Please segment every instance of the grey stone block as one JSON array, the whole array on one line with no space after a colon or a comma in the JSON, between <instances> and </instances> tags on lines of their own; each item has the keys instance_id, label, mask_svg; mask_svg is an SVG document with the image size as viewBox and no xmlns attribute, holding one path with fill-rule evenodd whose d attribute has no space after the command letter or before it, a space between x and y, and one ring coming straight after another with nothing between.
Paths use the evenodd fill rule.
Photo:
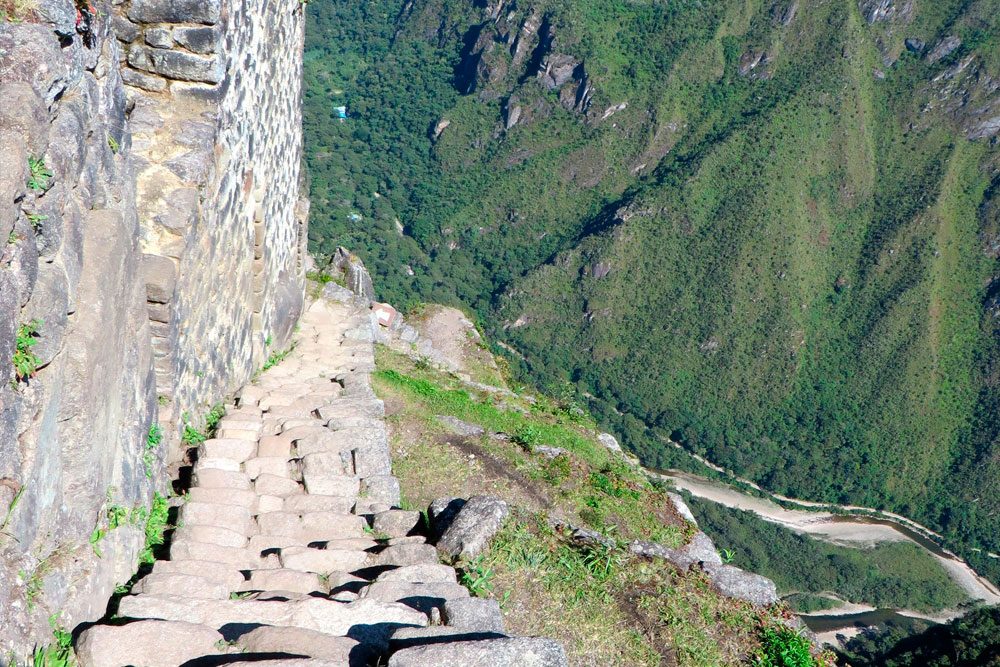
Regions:
<instances>
[{"instance_id":1,"label":"grey stone block","mask_svg":"<svg viewBox=\"0 0 1000 667\"><path fill-rule=\"evenodd\" d=\"M454 559L462 558L467 559L475 557L487 547L490 539L498 532L509 513L507 503L496 497L481 495L472 497L460 510L451 524L441 537L437 544L438 549L445 555Z\"/></svg>"},{"instance_id":2,"label":"grey stone block","mask_svg":"<svg viewBox=\"0 0 1000 667\"><path fill-rule=\"evenodd\" d=\"M390 657L387 667L437 667L443 665L461 665L465 667L548 667L568 667L568 662L564 650L560 644L554 640L539 638L505 638L433 644L409 648L397 652Z\"/></svg>"},{"instance_id":3,"label":"grey stone block","mask_svg":"<svg viewBox=\"0 0 1000 667\"><path fill-rule=\"evenodd\" d=\"M140 23L157 23L161 22L178 23L193 22L191 23L214 24L219 21L221 10L221 0L133 0L128 12L128 17L133 21Z\"/></svg>"},{"instance_id":4,"label":"grey stone block","mask_svg":"<svg viewBox=\"0 0 1000 667\"><path fill-rule=\"evenodd\" d=\"M445 602L443 609L443 620L448 626L469 631L491 632L504 633L505 629L502 615L499 604L496 600L477 598L466 598L462 599L452 599Z\"/></svg>"},{"instance_id":5,"label":"grey stone block","mask_svg":"<svg viewBox=\"0 0 1000 667\"><path fill-rule=\"evenodd\" d=\"M157 28L147 28L145 31L145 43L153 47L167 49L173 47L173 42L170 29L155 27Z\"/></svg>"},{"instance_id":6,"label":"grey stone block","mask_svg":"<svg viewBox=\"0 0 1000 667\"><path fill-rule=\"evenodd\" d=\"M155 303L169 303L174 293L177 279L177 269L172 259L155 255L145 254L142 260L142 267L145 280L148 300Z\"/></svg>"},{"instance_id":7,"label":"grey stone block","mask_svg":"<svg viewBox=\"0 0 1000 667\"><path fill-rule=\"evenodd\" d=\"M191 27L185 26L173 28L173 38L175 42L195 53L206 54L218 52L220 46L221 34L218 29L210 27Z\"/></svg>"},{"instance_id":8,"label":"grey stone block","mask_svg":"<svg viewBox=\"0 0 1000 667\"><path fill-rule=\"evenodd\" d=\"M193 82L218 83L222 81L224 77L222 61L216 58L208 58L179 51L156 49L140 46L133 46L128 52L128 64L135 68L161 75L170 79Z\"/></svg>"},{"instance_id":9,"label":"grey stone block","mask_svg":"<svg viewBox=\"0 0 1000 667\"><path fill-rule=\"evenodd\" d=\"M129 68L123 68L121 71L122 80L127 85L133 86L151 92L161 92L167 89L167 81L161 77L145 73Z\"/></svg>"}]
</instances>

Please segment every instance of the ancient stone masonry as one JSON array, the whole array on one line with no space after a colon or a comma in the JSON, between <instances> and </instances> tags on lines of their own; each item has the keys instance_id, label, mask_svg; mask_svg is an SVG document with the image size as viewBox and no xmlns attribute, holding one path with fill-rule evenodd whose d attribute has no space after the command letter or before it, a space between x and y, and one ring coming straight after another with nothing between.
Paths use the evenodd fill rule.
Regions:
<instances>
[{"instance_id":1,"label":"ancient stone masonry","mask_svg":"<svg viewBox=\"0 0 1000 667\"><path fill-rule=\"evenodd\" d=\"M302 306L307 204L300 191L300 95L303 19L300 0L38 0L37 8L0 25L0 566L0 650L21 654L51 639L49 615L66 628L102 617L113 588L131 577L144 538L141 519L155 488L165 486L164 450L147 447L152 426L160 422L166 438L175 443L186 413L196 422L205 409L245 382L271 352L286 345Z\"/></svg>"},{"instance_id":2,"label":"ancient stone masonry","mask_svg":"<svg viewBox=\"0 0 1000 667\"><path fill-rule=\"evenodd\" d=\"M301 125L300 106L303 27L302 4L297 0L133 0L115 6L114 28L124 52L122 73L135 104L131 119L139 170L137 186L147 287L162 422L179 427L186 414L196 419L208 404L245 381L271 350L285 345L302 305L307 205L300 195Z\"/></svg>"}]
</instances>

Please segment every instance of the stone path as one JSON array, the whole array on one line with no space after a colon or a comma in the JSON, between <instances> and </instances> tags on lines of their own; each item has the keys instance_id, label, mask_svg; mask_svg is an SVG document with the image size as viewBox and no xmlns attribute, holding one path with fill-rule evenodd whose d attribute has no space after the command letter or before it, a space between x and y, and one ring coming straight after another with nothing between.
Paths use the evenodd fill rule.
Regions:
<instances>
[{"instance_id":1,"label":"stone path","mask_svg":"<svg viewBox=\"0 0 1000 667\"><path fill-rule=\"evenodd\" d=\"M393 476L382 402L375 396L369 381L374 365L371 322L368 311L317 300L302 319L294 352L242 391L221 422L216 437L200 446L189 495L180 509L168 560L159 561L120 603L116 624L96 625L80 633L76 646L82 667L161 667L225 665L387 665L394 667L417 665L565 665L562 648L551 639L506 637L496 601L470 598L453 568L440 564L436 548L414 533L420 513L401 510L399 483Z\"/></svg>"}]
</instances>

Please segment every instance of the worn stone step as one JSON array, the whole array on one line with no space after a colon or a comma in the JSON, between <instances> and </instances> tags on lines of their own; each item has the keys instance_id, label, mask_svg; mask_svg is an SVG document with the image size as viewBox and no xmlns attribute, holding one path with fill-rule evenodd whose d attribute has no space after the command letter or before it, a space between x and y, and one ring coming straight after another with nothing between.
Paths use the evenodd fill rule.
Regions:
<instances>
[{"instance_id":1,"label":"worn stone step","mask_svg":"<svg viewBox=\"0 0 1000 667\"><path fill-rule=\"evenodd\" d=\"M369 500L381 502L391 507L400 505L401 493L398 479L393 476L388 474L382 475L364 476L359 472L359 476L363 477L361 489L361 494ZM356 466L358 460L356 456Z\"/></svg>"},{"instance_id":2,"label":"worn stone step","mask_svg":"<svg viewBox=\"0 0 1000 667\"><path fill-rule=\"evenodd\" d=\"M120 667L124 665L134 665L138 667L176 667L198 658L221 655L222 651L218 647L224 644L223 636L214 628L178 620L142 620L120 625L95 625L84 630L77 639L75 647L76 655L80 667Z\"/></svg>"},{"instance_id":3,"label":"worn stone step","mask_svg":"<svg viewBox=\"0 0 1000 667\"><path fill-rule=\"evenodd\" d=\"M205 441L200 448L200 456L206 458L229 459L241 463L254 456L257 448L257 442L239 439L230 439L214 438Z\"/></svg>"},{"instance_id":4,"label":"worn stone step","mask_svg":"<svg viewBox=\"0 0 1000 667\"><path fill-rule=\"evenodd\" d=\"M250 479L255 479L264 474L272 475L278 477L287 478L291 477L291 468L288 459L283 457L256 457L246 460L243 464L243 468Z\"/></svg>"},{"instance_id":5,"label":"worn stone step","mask_svg":"<svg viewBox=\"0 0 1000 667\"><path fill-rule=\"evenodd\" d=\"M366 664L364 647L356 640L348 637L330 635L302 628L265 626L254 629L235 640L235 645L247 653L283 653L291 655L303 655L308 657L348 663L353 659L356 664Z\"/></svg>"},{"instance_id":6,"label":"worn stone step","mask_svg":"<svg viewBox=\"0 0 1000 667\"><path fill-rule=\"evenodd\" d=\"M135 584L132 590L132 594L145 594L154 595L171 594L194 598L213 599L228 599L231 591L226 584L207 578L191 574L167 573L161 574L151 573Z\"/></svg>"},{"instance_id":7,"label":"worn stone step","mask_svg":"<svg viewBox=\"0 0 1000 667\"><path fill-rule=\"evenodd\" d=\"M346 604L320 598L310 597L288 602L248 600L195 600L178 596L124 596L119 603L119 616L126 618L157 618L165 620L182 620L218 629L230 624L247 624L305 628L336 636L345 636L353 627L360 633L368 630L363 626L427 626L427 616L399 603L388 603L362 599ZM380 628L383 634L389 628Z\"/></svg>"},{"instance_id":8,"label":"worn stone step","mask_svg":"<svg viewBox=\"0 0 1000 667\"><path fill-rule=\"evenodd\" d=\"M193 472L197 475L207 470L215 470L227 472L241 472L241 462L234 459L214 457L200 457L195 464Z\"/></svg>"},{"instance_id":9,"label":"worn stone step","mask_svg":"<svg viewBox=\"0 0 1000 667\"><path fill-rule=\"evenodd\" d=\"M224 585L231 591L239 590L245 579L241 571L231 564L211 561L197 560L162 560L154 562L151 574L183 574L199 576Z\"/></svg>"},{"instance_id":10,"label":"worn stone step","mask_svg":"<svg viewBox=\"0 0 1000 667\"><path fill-rule=\"evenodd\" d=\"M387 547L377 554L373 555L371 559L371 564L380 566L393 565L401 567L406 566L428 564L439 564L438 552L433 546L426 544L411 544L396 545Z\"/></svg>"},{"instance_id":11,"label":"worn stone step","mask_svg":"<svg viewBox=\"0 0 1000 667\"><path fill-rule=\"evenodd\" d=\"M416 583L434 583L438 582L457 583L457 576L454 568L443 564L426 563L422 564L399 567L381 573L377 578L376 582L397 581Z\"/></svg>"},{"instance_id":12,"label":"worn stone step","mask_svg":"<svg viewBox=\"0 0 1000 667\"><path fill-rule=\"evenodd\" d=\"M253 554L244 549L228 547L191 541L182 539L176 539L171 543L170 550L171 560L188 560L217 562L233 566L240 570L258 569L262 564L259 555Z\"/></svg>"},{"instance_id":13,"label":"worn stone step","mask_svg":"<svg viewBox=\"0 0 1000 667\"><path fill-rule=\"evenodd\" d=\"M421 516L419 511L401 510L397 509L378 513L373 516L372 527L375 532L392 537L400 537L408 535L417 525L420 521Z\"/></svg>"},{"instance_id":14,"label":"worn stone step","mask_svg":"<svg viewBox=\"0 0 1000 667\"><path fill-rule=\"evenodd\" d=\"M256 493L250 490L213 487L196 486L188 490L188 502L199 502L226 505L234 505L247 508L252 513L256 510L258 498Z\"/></svg>"},{"instance_id":15,"label":"worn stone step","mask_svg":"<svg viewBox=\"0 0 1000 667\"><path fill-rule=\"evenodd\" d=\"M471 631L466 629L443 626L429 626L424 628L416 628L410 627L397 629L390 638L390 651L395 652L405 648L449 642L466 641L477 641L487 639L497 639L506 638L507 634L495 632Z\"/></svg>"},{"instance_id":16,"label":"worn stone step","mask_svg":"<svg viewBox=\"0 0 1000 667\"><path fill-rule=\"evenodd\" d=\"M401 581L383 581L373 583L362 589L359 593L360 599L372 599L384 602L401 602L426 614L431 613L431 609L441 607L448 600L470 597L468 589L456 583L443 582L427 583L413 583Z\"/></svg>"},{"instance_id":17,"label":"worn stone step","mask_svg":"<svg viewBox=\"0 0 1000 667\"><path fill-rule=\"evenodd\" d=\"M323 541L351 537L364 537L367 523L363 518L352 514L342 514L331 512L306 512L302 513L284 511L261 514L256 518L261 534L288 535L299 537L308 541Z\"/></svg>"},{"instance_id":18,"label":"worn stone step","mask_svg":"<svg viewBox=\"0 0 1000 667\"><path fill-rule=\"evenodd\" d=\"M368 565L370 556L367 552L354 549L320 549L294 546L280 549L279 558L282 567L325 575L335 572L352 572Z\"/></svg>"},{"instance_id":19,"label":"worn stone step","mask_svg":"<svg viewBox=\"0 0 1000 667\"><path fill-rule=\"evenodd\" d=\"M318 471L315 465L311 468L305 467L302 474L304 486L307 492L311 494L352 498L357 497L360 492L361 484L357 477L343 475L336 472Z\"/></svg>"},{"instance_id":20,"label":"worn stone step","mask_svg":"<svg viewBox=\"0 0 1000 667\"><path fill-rule=\"evenodd\" d=\"M247 535L243 533L213 525L201 525L186 523L174 531L173 540L187 540L226 547L245 548L248 541Z\"/></svg>"},{"instance_id":21,"label":"worn stone step","mask_svg":"<svg viewBox=\"0 0 1000 667\"><path fill-rule=\"evenodd\" d=\"M257 494L262 495L269 495L287 498L295 495L304 493L305 489L296 481L286 476L280 476L267 473L263 473L254 480L254 489Z\"/></svg>"},{"instance_id":22,"label":"worn stone step","mask_svg":"<svg viewBox=\"0 0 1000 667\"><path fill-rule=\"evenodd\" d=\"M216 488L242 490L247 490L251 489L251 482L248 476L241 471L234 472L215 469L202 469L194 471L192 482L195 486L203 488Z\"/></svg>"},{"instance_id":23,"label":"worn stone step","mask_svg":"<svg viewBox=\"0 0 1000 667\"><path fill-rule=\"evenodd\" d=\"M324 594L329 592L328 586L324 584L317 573L282 568L281 569L259 570L254 570L249 573L249 578L244 584L242 590L247 591L281 590L305 594L317 592Z\"/></svg>"},{"instance_id":24,"label":"worn stone step","mask_svg":"<svg viewBox=\"0 0 1000 667\"><path fill-rule=\"evenodd\" d=\"M286 437L281 435L267 435L261 437L258 444L258 455L264 457L279 457L287 460L291 457L292 439Z\"/></svg>"},{"instance_id":25,"label":"worn stone step","mask_svg":"<svg viewBox=\"0 0 1000 667\"><path fill-rule=\"evenodd\" d=\"M249 536L253 531L253 517L250 511L245 507L193 501L184 504L181 508L178 515L179 525L186 526L201 525L222 527Z\"/></svg>"},{"instance_id":26,"label":"worn stone step","mask_svg":"<svg viewBox=\"0 0 1000 667\"><path fill-rule=\"evenodd\" d=\"M228 428L220 428L217 432L217 437L221 439L241 439L253 442L256 442L260 435L260 427L252 429Z\"/></svg>"},{"instance_id":27,"label":"worn stone step","mask_svg":"<svg viewBox=\"0 0 1000 667\"><path fill-rule=\"evenodd\" d=\"M349 497L317 494L310 493L299 495L290 496L284 499L284 507L286 511L299 512L326 511L345 514L350 512L354 505L354 499Z\"/></svg>"},{"instance_id":28,"label":"worn stone step","mask_svg":"<svg viewBox=\"0 0 1000 667\"><path fill-rule=\"evenodd\" d=\"M257 497L257 515L262 514L279 511L284 511L285 498L279 496L265 495L261 495Z\"/></svg>"},{"instance_id":29,"label":"worn stone step","mask_svg":"<svg viewBox=\"0 0 1000 667\"><path fill-rule=\"evenodd\" d=\"M557 641L541 638L520 637L437 643L402 649L391 656L387 667L423 667L453 665L461 665L465 667L548 667L569 667L562 647Z\"/></svg>"}]
</instances>

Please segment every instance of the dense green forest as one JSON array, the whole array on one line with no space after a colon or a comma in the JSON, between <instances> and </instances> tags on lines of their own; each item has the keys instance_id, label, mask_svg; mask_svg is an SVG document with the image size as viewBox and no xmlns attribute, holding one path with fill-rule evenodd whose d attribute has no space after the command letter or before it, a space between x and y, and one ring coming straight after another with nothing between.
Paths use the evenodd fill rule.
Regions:
<instances>
[{"instance_id":1,"label":"dense green forest","mask_svg":"<svg viewBox=\"0 0 1000 667\"><path fill-rule=\"evenodd\" d=\"M734 565L765 576L774 581L782 597L797 593L810 593L815 595L794 597L789 603L803 611L817 610L817 593L832 593L849 602L882 608L907 609L929 612L956 608L969 599L951 580L934 558L913 543L894 542L867 549L843 547L819 541L766 521L749 512L727 508L719 504L688 497L686 501L697 519L700 527L722 548L732 553ZM800 600L810 603L810 609L794 603Z\"/></svg>"},{"instance_id":2,"label":"dense green forest","mask_svg":"<svg viewBox=\"0 0 1000 667\"><path fill-rule=\"evenodd\" d=\"M405 308L422 300L463 306L519 352L509 360L526 379L590 398L592 411L650 466L685 465L667 438L781 494L863 505L899 511L939 530L975 566L1000 582L1000 561L985 554L1000 549L1000 306L1000 201L998 0L943 0L936 2L781 0L536 0L529 2L450 0L318 0L308 5L305 118L313 203L310 244L318 256L346 244L372 268L381 297ZM348 107L348 119L336 120L339 105Z\"/></svg>"},{"instance_id":3,"label":"dense green forest","mask_svg":"<svg viewBox=\"0 0 1000 667\"><path fill-rule=\"evenodd\" d=\"M868 666L877 667L1000 667L1000 607L992 607L975 611L946 625L934 626L917 635L910 636L907 630L890 626L883 632L867 633L850 641L841 656L845 662L858 667Z\"/></svg>"}]
</instances>

